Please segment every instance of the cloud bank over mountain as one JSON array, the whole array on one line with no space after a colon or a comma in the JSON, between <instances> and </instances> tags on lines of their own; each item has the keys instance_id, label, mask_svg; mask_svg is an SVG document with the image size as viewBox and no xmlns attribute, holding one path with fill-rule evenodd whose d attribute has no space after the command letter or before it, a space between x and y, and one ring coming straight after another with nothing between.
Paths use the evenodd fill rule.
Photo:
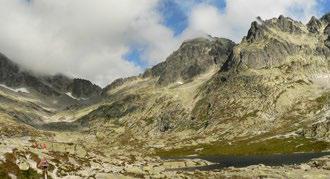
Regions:
<instances>
[{"instance_id":1,"label":"cloud bank over mountain","mask_svg":"<svg viewBox=\"0 0 330 179\"><path fill-rule=\"evenodd\" d=\"M250 22L257 16L268 18L282 14L293 17L305 22L313 15L319 16L318 3L324 1L310 0L280 0L276 1L268 0L228 0L224 1L208 0L189 0L185 1L173 0L100 0L96 1L90 0L68 0L58 1L36 0L0 0L0 52L6 55L14 61L27 69L46 74L64 73L71 76L85 78L103 86L120 77L135 75L143 71L143 67L153 65L162 61L185 40L192 38L209 34L213 36L220 36L230 38L238 42L250 26ZM170 20L166 18L167 13L178 13L172 11L181 11L182 17L176 16ZM180 33L175 33L177 29L176 23L181 20L186 21ZM175 9L167 6L163 6L165 1L169 1L178 8ZM126 56L136 50L137 54Z\"/></svg>"}]
</instances>

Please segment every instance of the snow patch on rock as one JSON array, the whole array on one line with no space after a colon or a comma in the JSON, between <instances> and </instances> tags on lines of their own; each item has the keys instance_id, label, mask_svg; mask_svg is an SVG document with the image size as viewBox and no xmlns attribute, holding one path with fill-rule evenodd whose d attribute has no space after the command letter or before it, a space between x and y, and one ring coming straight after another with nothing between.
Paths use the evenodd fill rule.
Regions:
<instances>
[{"instance_id":1,"label":"snow patch on rock","mask_svg":"<svg viewBox=\"0 0 330 179\"><path fill-rule=\"evenodd\" d=\"M78 100L78 98L74 97L71 92L64 93L66 94L66 95L74 99Z\"/></svg>"},{"instance_id":2,"label":"snow patch on rock","mask_svg":"<svg viewBox=\"0 0 330 179\"><path fill-rule=\"evenodd\" d=\"M9 90L19 93L30 93L28 89L24 88L11 88L3 84L0 84L0 87L2 87Z\"/></svg>"},{"instance_id":3,"label":"snow patch on rock","mask_svg":"<svg viewBox=\"0 0 330 179\"><path fill-rule=\"evenodd\" d=\"M69 92L65 93L65 94L73 99L78 100L87 100L87 98L77 98L73 96L71 92Z\"/></svg>"}]
</instances>

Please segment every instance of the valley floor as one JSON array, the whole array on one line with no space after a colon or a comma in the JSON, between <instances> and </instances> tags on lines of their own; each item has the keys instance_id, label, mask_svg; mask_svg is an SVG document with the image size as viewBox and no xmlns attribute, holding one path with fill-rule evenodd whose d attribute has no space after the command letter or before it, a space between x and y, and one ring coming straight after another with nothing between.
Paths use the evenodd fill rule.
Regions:
<instances>
[{"instance_id":1,"label":"valley floor","mask_svg":"<svg viewBox=\"0 0 330 179\"><path fill-rule=\"evenodd\" d=\"M8 137L2 136L0 142L0 178L40 178L42 175L42 170L38 169L37 165L44 156L49 162L48 174L49 178L153 178L312 178L330 178L330 156L325 156L313 159L305 163L296 165L270 166L266 166L262 164L240 168L228 167L222 169L208 170L193 169L196 167L208 166L214 163L194 157L188 158L177 158L167 159L159 157L166 155L157 152L157 147L165 147L159 146L147 147L143 145L135 145L133 141L131 145L112 145L99 143L97 138L93 135L75 132L50 132L42 137ZM47 148L36 147L36 145L45 144Z\"/></svg>"}]
</instances>

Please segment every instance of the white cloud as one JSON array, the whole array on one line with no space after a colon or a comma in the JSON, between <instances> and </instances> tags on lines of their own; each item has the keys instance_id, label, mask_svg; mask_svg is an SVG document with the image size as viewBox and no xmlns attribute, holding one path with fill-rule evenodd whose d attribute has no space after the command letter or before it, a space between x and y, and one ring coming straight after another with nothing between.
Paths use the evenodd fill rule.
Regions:
<instances>
[{"instance_id":1,"label":"white cloud","mask_svg":"<svg viewBox=\"0 0 330 179\"><path fill-rule=\"evenodd\" d=\"M29 3L23 0L0 0L0 51L28 69L42 73L52 74L60 72L74 76L89 79L104 86L114 79L125 76L135 75L144 70L122 58L128 52L130 47L133 43L146 45L145 59L150 59L149 62L153 64L161 60L174 49L175 40L172 31L161 24L161 18L156 12L156 6L159 0L100 0L96 1L92 0L62 0L58 1L46 0L33 0Z\"/></svg>"},{"instance_id":2,"label":"white cloud","mask_svg":"<svg viewBox=\"0 0 330 179\"><path fill-rule=\"evenodd\" d=\"M239 42L243 35L245 35L250 26L251 22L254 21L257 16L267 19L277 17L282 14L293 18L305 22L313 15L317 15L316 4L316 0L248 0L226 0L226 5L225 9L220 10L208 3L196 4L192 9L189 20L189 27L185 31L183 35L185 37L191 37L198 36L201 34L209 34L213 36L220 36L229 38Z\"/></svg>"},{"instance_id":3,"label":"white cloud","mask_svg":"<svg viewBox=\"0 0 330 179\"><path fill-rule=\"evenodd\" d=\"M178 47L183 40L207 34L230 38L238 42L247 31L251 23L257 15L263 18L270 18L282 14L305 21L312 15L317 13L314 7L316 0L226 0L226 9L220 10L209 3L216 0L205 0L202 4L195 0L184 1L172 0L181 5L182 9L187 11L189 25L181 35L174 37L173 31L162 24L163 18L157 11L157 6L160 0L37 0L33 0L29 3L25 0L0 0L0 51L28 69L31 69L40 73L54 74L59 72L76 77L86 78L103 86L119 77L135 75L142 71L141 67L125 60L123 56L128 52L130 47L135 45L145 47L142 59L149 64L155 64L163 60L174 50Z\"/></svg>"}]
</instances>

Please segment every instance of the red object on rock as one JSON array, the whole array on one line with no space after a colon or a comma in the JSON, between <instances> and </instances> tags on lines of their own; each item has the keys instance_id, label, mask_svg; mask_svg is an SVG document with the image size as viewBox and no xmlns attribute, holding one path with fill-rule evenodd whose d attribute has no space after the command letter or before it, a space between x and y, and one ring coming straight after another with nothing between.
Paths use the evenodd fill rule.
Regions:
<instances>
[{"instance_id":1,"label":"red object on rock","mask_svg":"<svg viewBox=\"0 0 330 179\"><path fill-rule=\"evenodd\" d=\"M42 148L45 149L47 148L47 145L46 144L42 144Z\"/></svg>"},{"instance_id":2,"label":"red object on rock","mask_svg":"<svg viewBox=\"0 0 330 179\"><path fill-rule=\"evenodd\" d=\"M48 161L44 158L39 162L38 167L38 168L45 169L46 169L50 166L49 165Z\"/></svg>"}]
</instances>

